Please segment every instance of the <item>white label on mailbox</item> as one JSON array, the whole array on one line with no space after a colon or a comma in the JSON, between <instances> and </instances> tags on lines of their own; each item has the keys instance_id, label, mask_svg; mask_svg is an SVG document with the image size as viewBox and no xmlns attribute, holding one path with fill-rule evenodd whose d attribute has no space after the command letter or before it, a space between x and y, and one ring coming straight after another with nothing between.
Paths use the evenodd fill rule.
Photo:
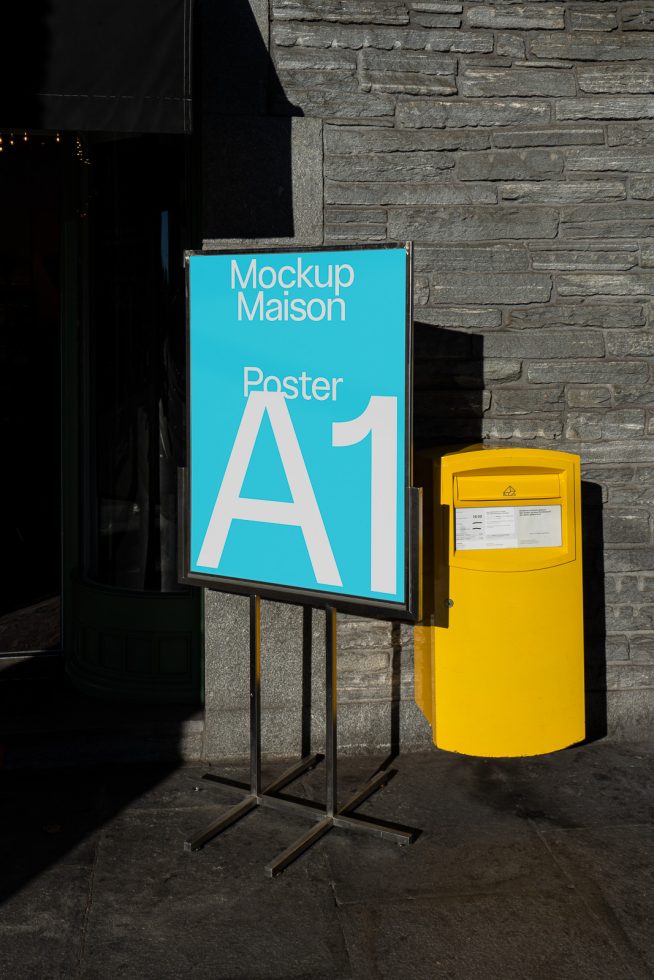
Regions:
<instances>
[{"instance_id":1,"label":"white label on mailbox","mask_svg":"<svg viewBox=\"0 0 654 980\"><path fill-rule=\"evenodd\" d=\"M457 508L455 513L456 550L483 550L517 548L561 547L562 541L561 505L522 507L518 506L465 508Z\"/></svg>"}]
</instances>

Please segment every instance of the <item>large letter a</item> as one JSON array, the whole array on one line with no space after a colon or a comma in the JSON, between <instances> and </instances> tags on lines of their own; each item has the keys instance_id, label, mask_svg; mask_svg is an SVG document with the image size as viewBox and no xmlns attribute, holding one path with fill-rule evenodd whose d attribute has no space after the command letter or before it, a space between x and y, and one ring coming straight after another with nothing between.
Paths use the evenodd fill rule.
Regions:
<instances>
[{"instance_id":1,"label":"large letter a","mask_svg":"<svg viewBox=\"0 0 654 980\"><path fill-rule=\"evenodd\" d=\"M231 523L235 519L296 526L301 528L317 582L324 585L342 586L341 580L283 393L277 392L252 392L248 399L197 561L198 565L217 569L219 565ZM240 494L263 418L267 411L292 497L292 502L243 498Z\"/></svg>"}]
</instances>

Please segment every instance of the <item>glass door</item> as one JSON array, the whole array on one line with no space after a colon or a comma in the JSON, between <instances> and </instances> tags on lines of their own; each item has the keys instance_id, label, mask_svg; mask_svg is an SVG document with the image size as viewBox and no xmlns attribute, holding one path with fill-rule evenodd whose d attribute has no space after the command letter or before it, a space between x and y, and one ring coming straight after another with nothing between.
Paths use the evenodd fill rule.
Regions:
<instances>
[{"instance_id":1,"label":"glass door","mask_svg":"<svg viewBox=\"0 0 654 980\"><path fill-rule=\"evenodd\" d=\"M78 562L69 574L71 628L66 641L66 672L78 688L101 697L147 701L196 703L201 697L202 662L201 597L199 590L179 587L177 579L177 471L185 462L185 292L183 250L189 246L189 143L185 137L96 134L82 144L84 183L81 206L79 352Z\"/></svg>"},{"instance_id":2,"label":"glass door","mask_svg":"<svg viewBox=\"0 0 654 980\"><path fill-rule=\"evenodd\" d=\"M72 148L55 134L3 133L0 139L0 369L0 444L2 451L0 490L0 656L33 652L49 652L61 649L61 535L61 362L60 273L62 216L62 179L65 156Z\"/></svg>"}]
</instances>

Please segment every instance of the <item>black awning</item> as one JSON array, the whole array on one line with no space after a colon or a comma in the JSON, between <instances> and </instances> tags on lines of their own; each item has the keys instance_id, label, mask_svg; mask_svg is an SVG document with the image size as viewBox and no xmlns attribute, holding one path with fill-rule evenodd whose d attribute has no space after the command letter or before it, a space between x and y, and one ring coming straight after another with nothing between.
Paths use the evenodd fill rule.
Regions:
<instances>
[{"instance_id":1,"label":"black awning","mask_svg":"<svg viewBox=\"0 0 654 980\"><path fill-rule=\"evenodd\" d=\"M3 50L12 57L0 60L0 128L155 133L185 133L191 130L191 0L16 0L2 15Z\"/></svg>"}]
</instances>

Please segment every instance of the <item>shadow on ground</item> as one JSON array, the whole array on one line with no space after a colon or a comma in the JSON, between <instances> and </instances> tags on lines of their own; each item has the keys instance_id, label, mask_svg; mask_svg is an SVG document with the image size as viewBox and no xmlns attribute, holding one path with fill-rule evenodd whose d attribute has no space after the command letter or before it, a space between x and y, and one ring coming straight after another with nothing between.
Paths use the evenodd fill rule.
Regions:
<instances>
[{"instance_id":1,"label":"shadow on ground","mask_svg":"<svg viewBox=\"0 0 654 980\"><path fill-rule=\"evenodd\" d=\"M654 754L653 744L613 745L605 741L534 759L488 760L436 752L398 757L399 776L362 808L362 813L418 825L425 831L415 845L400 847L380 839L332 831L279 878L265 878L263 866L307 827L304 819L259 809L194 855L179 846L188 831L204 824L218 808L239 802L231 790L201 783L199 768L101 767L71 771L9 773L2 791L3 874L10 878L32 848L51 855L51 866L5 899L0 925L0 966L5 976L100 979L122 976L156 980L189 976L211 980L270 980L348 978L523 980L527 978L645 980L654 972L654 802L650 777ZM340 768L343 797L362 783L372 760L346 759ZM300 781L299 792L315 795L322 776L314 772ZM69 840L65 857L59 857L58 839Z\"/></svg>"}]
</instances>

